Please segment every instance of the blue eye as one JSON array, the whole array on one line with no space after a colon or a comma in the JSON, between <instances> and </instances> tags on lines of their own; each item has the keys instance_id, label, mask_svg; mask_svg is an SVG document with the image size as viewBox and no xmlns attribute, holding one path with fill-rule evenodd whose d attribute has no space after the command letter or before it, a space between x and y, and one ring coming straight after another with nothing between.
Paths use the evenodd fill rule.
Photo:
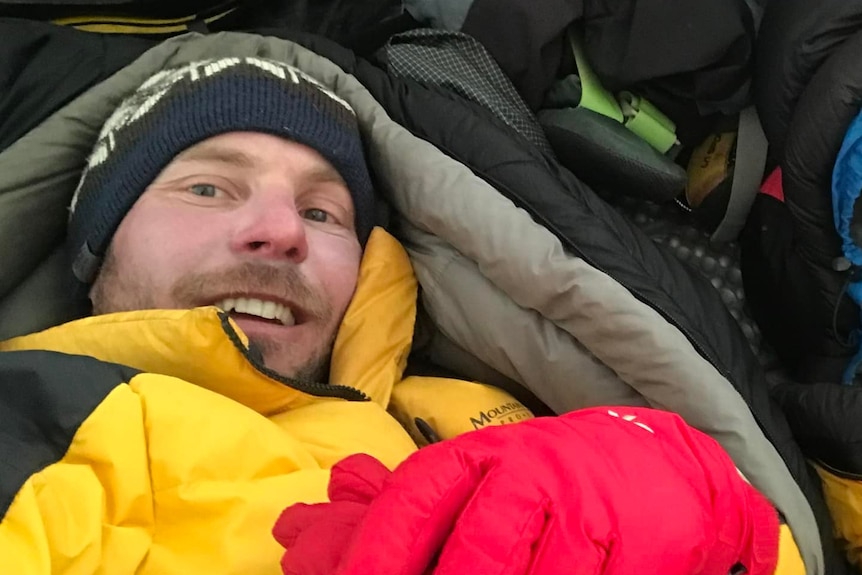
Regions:
<instances>
[{"instance_id":1,"label":"blue eye","mask_svg":"<svg viewBox=\"0 0 862 575\"><path fill-rule=\"evenodd\" d=\"M193 195L204 197L215 197L219 194L219 189L215 186L211 184L193 184L189 189Z\"/></svg>"},{"instance_id":2,"label":"blue eye","mask_svg":"<svg viewBox=\"0 0 862 575\"><path fill-rule=\"evenodd\" d=\"M315 208L311 208L303 211L302 216L307 219L318 222L325 223L330 220L330 215L326 211L319 209Z\"/></svg>"}]
</instances>

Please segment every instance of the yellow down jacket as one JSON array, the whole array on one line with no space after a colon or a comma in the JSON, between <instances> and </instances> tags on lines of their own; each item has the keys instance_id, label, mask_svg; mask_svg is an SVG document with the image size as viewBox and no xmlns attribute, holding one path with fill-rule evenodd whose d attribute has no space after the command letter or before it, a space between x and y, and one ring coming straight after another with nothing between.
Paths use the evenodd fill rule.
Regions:
<instances>
[{"instance_id":1,"label":"yellow down jacket","mask_svg":"<svg viewBox=\"0 0 862 575\"><path fill-rule=\"evenodd\" d=\"M444 438L472 428L531 417L528 410L498 389L471 382L402 376L413 336L417 286L405 252L395 239L378 227L372 234L361 266L359 286L336 339L329 382L297 390L256 368L242 332L217 308L142 311L87 318L0 344L0 570L1 574L108 574L113 575L280 574L280 548L270 534L280 510L293 503L325 501L330 466L350 453L366 452L393 468L416 448L414 418L421 417Z\"/></svg>"}]
</instances>

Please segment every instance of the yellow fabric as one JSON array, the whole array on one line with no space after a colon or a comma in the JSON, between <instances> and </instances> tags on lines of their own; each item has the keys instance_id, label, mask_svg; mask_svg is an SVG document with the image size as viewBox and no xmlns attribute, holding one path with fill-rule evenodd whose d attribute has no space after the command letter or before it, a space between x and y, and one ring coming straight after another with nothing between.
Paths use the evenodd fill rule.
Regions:
<instances>
[{"instance_id":1,"label":"yellow fabric","mask_svg":"<svg viewBox=\"0 0 862 575\"><path fill-rule=\"evenodd\" d=\"M251 365L244 354L225 334L217 308L210 307L187 310L151 310L90 317L41 332L0 343L0 351L41 349L93 356L98 359L132 366L143 371L167 374L196 384L231 398L260 413L269 414L308 403L310 398L262 374Z\"/></svg>"},{"instance_id":2,"label":"yellow fabric","mask_svg":"<svg viewBox=\"0 0 862 575\"><path fill-rule=\"evenodd\" d=\"M320 402L298 410L292 410L273 416L272 420L284 428L290 429L291 433L308 451L321 466L328 468L344 457L348 453L371 453L391 470L404 459L404 454L416 450L416 445L393 417L381 417L382 408L374 403L352 403L345 409L345 402ZM333 425L348 416L357 420L363 417L367 421L375 420L373 426L358 427L344 424ZM384 445L386 449L379 448Z\"/></svg>"},{"instance_id":3,"label":"yellow fabric","mask_svg":"<svg viewBox=\"0 0 862 575\"><path fill-rule=\"evenodd\" d=\"M490 425L501 425L531 419L534 415L508 393L498 388L478 383L440 378L411 376L395 386L389 408L390 413L407 429L418 444L423 445L429 443L416 426L415 418L420 418L427 423L441 440Z\"/></svg>"},{"instance_id":4,"label":"yellow fabric","mask_svg":"<svg viewBox=\"0 0 862 575\"><path fill-rule=\"evenodd\" d=\"M785 523L780 526L779 549L779 555L775 575L806 575L805 567L798 548L789 528Z\"/></svg>"},{"instance_id":5,"label":"yellow fabric","mask_svg":"<svg viewBox=\"0 0 862 575\"><path fill-rule=\"evenodd\" d=\"M862 567L862 480L840 477L819 465L813 464L821 479L826 500L832 518L836 536L844 543L846 552L849 559L853 564Z\"/></svg>"},{"instance_id":6,"label":"yellow fabric","mask_svg":"<svg viewBox=\"0 0 862 575\"><path fill-rule=\"evenodd\" d=\"M297 501L325 501L328 474L290 433L231 400L165 375L144 374L134 377L128 385L119 385L82 425L64 459L32 476L20 491L0 527L0 572L20 574L168 574L239 573L279 575L280 548L269 533L282 507ZM378 451L389 449L380 443Z\"/></svg>"},{"instance_id":7,"label":"yellow fabric","mask_svg":"<svg viewBox=\"0 0 862 575\"><path fill-rule=\"evenodd\" d=\"M411 346L416 314L417 284L408 256L398 241L380 228L376 228L369 239L369 248L372 243L377 255L373 258L364 258L357 289L342 323L335 342L329 382L335 384L350 382L351 386L359 388L382 405L388 405L392 386L402 377ZM367 348L370 339L375 347L373 353L350 353L349 350Z\"/></svg>"}]
</instances>

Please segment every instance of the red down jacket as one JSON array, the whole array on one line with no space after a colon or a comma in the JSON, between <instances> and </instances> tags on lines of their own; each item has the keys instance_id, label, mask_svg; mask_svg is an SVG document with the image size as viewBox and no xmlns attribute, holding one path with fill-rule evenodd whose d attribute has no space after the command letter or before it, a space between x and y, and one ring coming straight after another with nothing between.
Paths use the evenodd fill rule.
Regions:
<instances>
[{"instance_id":1,"label":"red down jacket","mask_svg":"<svg viewBox=\"0 0 862 575\"><path fill-rule=\"evenodd\" d=\"M772 574L778 554L778 517L771 504L742 478L729 457L712 438L690 427L676 414L641 408L602 408L580 410L560 417L540 418L514 425L482 429L419 450L392 472L368 455L353 455L333 468L329 489L330 503L291 506L282 513L273 533L286 550L282 563L285 575L424 575L452 575L468 572L472 575L629 574L660 566L662 575Z\"/></svg>"}]
</instances>

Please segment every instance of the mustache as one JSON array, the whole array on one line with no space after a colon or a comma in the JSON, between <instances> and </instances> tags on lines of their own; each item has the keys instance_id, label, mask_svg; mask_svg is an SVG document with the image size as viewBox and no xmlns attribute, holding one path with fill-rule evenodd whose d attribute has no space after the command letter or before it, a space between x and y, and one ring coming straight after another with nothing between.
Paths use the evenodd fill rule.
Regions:
<instances>
[{"instance_id":1,"label":"mustache","mask_svg":"<svg viewBox=\"0 0 862 575\"><path fill-rule=\"evenodd\" d=\"M278 300L287 301L300 310L304 317L327 320L333 315L331 305L311 285L299 269L294 265L275 266L254 262L246 262L236 266L202 272L188 274L176 281L171 291L175 301L182 302L190 307L214 303L225 296L235 297L267 295Z\"/></svg>"}]
</instances>

